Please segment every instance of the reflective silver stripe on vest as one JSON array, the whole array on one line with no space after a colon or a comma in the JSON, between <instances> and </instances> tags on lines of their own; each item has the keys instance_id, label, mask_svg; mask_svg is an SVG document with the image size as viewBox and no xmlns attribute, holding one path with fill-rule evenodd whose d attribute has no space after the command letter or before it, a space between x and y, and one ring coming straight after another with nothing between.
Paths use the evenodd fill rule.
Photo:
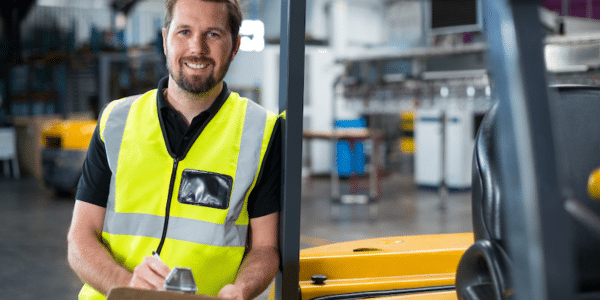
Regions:
<instances>
[{"instance_id":1,"label":"reflective silver stripe on vest","mask_svg":"<svg viewBox=\"0 0 600 300\"><path fill-rule=\"evenodd\" d=\"M261 150L265 129L267 117L267 111L251 100L247 100L247 104L240 147L234 184L232 192L228 214L224 225L227 229L239 226L235 224L243 208L244 201L257 173L259 166ZM228 235L224 239L231 241L237 240L245 245L247 230L227 230ZM242 231L244 235L239 235Z\"/></svg>"},{"instance_id":2,"label":"reflective silver stripe on vest","mask_svg":"<svg viewBox=\"0 0 600 300\"><path fill-rule=\"evenodd\" d=\"M235 224L241 213L246 195L258 171L262 143L266 124L267 114L266 110L248 99L233 190L231 196L230 205L225 224L219 224L203 221L170 216L167 238L197 243L206 245L236 247L245 247L248 226ZM160 239L164 222L164 217L155 215L135 213L115 213L115 176L111 177L111 186L103 230L110 234L142 236ZM124 132L126 119L136 95L117 104L110 113L104 132L107 155L112 172L116 175L117 160Z\"/></svg>"},{"instance_id":3,"label":"reflective silver stripe on vest","mask_svg":"<svg viewBox=\"0 0 600 300\"><path fill-rule=\"evenodd\" d=\"M110 168L113 175L116 174L119 154L121 143L124 132L127 119L131 106L135 100L139 98L142 95L134 95L126 98L117 103L109 115L106 122L103 136L104 136L107 159ZM107 203L107 211L114 211L115 197L115 176L111 176L109 196ZM107 214L105 218L104 227L108 224L110 224L110 216Z\"/></svg>"},{"instance_id":4,"label":"reflective silver stripe on vest","mask_svg":"<svg viewBox=\"0 0 600 300\"><path fill-rule=\"evenodd\" d=\"M245 239L242 243L237 238L246 236L247 229L247 225L236 225L228 229L221 224L217 224L203 221L170 216L169 221L167 238L207 245L234 247L245 247ZM135 213L118 213L107 210L107 219L110 215L110 226L106 227L106 220L104 231L111 234L151 237L160 240L164 222L164 217L155 215ZM227 231L235 231L233 234Z\"/></svg>"}]
</instances>

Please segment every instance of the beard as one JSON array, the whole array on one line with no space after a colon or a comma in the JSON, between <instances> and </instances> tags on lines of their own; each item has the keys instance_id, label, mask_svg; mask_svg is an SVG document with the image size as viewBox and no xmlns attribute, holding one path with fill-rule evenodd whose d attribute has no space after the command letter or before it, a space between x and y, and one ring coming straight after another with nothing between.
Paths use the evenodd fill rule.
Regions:
<instances>
[{"instance_id":1,"label":"beard","mask_svg":"<svg viewBox=\"0 0 600 300\"><path fill-rule=\"evenodd\" d=\"M215 73L215 68L207 76L193 75L187 75L183 73L184 64L181 58L178 62L179 66L179 70L176 74L173 70L171 62L167 53L167 68L170 76L181 89L192 94L203 94L213 89L219 83L223 80L229 68L234 53L232 52L223 66ZM194 63L207 62L214 66L215 66L214 60L204 57L187 60Z\"/></svg>"}]
</instances>

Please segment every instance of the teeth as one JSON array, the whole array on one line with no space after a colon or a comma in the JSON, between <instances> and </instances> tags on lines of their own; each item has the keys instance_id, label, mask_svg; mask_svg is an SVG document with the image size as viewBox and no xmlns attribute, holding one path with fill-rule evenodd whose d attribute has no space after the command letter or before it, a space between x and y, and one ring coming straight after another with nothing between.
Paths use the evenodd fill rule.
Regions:
<instances>
[{"instance_id":1,"label":"teeth","mask_svg":"<svg viewBox=\"0 0 600 300\"><path fill-rule=\"evenodd\" d=\"M197 64L187 63L185 64L191 68L196 69L203 69L207 67L205 64Z\"/></svg>"}]
</instances>

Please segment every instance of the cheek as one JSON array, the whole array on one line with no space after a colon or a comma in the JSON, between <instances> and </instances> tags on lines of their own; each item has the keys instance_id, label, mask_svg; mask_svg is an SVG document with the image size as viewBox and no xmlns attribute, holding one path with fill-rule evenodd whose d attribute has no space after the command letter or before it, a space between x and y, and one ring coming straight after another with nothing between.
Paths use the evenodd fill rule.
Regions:
<instances>
[{"instance_id":1,"label":"cheek","mask_svg":"<svg viewBox=\"0 0 600 300\"><path fill-rule=\"evenodd\" d=\"M181 49L182 48L181 41L179 41L175 38L171 38L167 40L167 43L166 48L170 56L177 56Z\"/></svg>"},{"instance_id":2,"label":"cheek","mask_svg":"<svg viewBox=\"0 0 600 300\"><path fill-rule=\"evenodd\" d=\"M232 55L232 49L231 45L222 45L218 50L219 56L222 63L225 63L231 59Z\"/></svg>"},{"instance_id":3,"label":"cheek","mask_svg":"<svg viewBox=\"0 0 600 300\"><path fill-rule=\"evenodd\" d=\"M176 46L172 45L172 46L168 48L168 54L167 59L171 61L173 64L177 64L178 60L182 57L181 49Z\"/></svg>"}]
</instances>

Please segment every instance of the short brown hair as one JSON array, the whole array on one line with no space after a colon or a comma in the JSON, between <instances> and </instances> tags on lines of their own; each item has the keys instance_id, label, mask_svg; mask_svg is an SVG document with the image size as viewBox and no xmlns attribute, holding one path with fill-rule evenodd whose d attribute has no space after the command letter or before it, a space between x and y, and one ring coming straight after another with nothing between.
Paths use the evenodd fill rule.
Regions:
<instances>
[{"instance_id":1,"label":"short brown hair","mask_svg":"<svg viewBox=\"0 0 600 300\"><path fill-rule=\"evenodd\" d=\"M232 36L233 44L236 45L237 43L237 38L243 17L240 2L239 0L200 0L202 1L222 3L226 3L228 14L228 23ZM165 17L164 28L168 31L171 22L173 17L173 11L174 7L178 0L166 0L165 2L166 12Z\"/></svg>"}]
</instances>

